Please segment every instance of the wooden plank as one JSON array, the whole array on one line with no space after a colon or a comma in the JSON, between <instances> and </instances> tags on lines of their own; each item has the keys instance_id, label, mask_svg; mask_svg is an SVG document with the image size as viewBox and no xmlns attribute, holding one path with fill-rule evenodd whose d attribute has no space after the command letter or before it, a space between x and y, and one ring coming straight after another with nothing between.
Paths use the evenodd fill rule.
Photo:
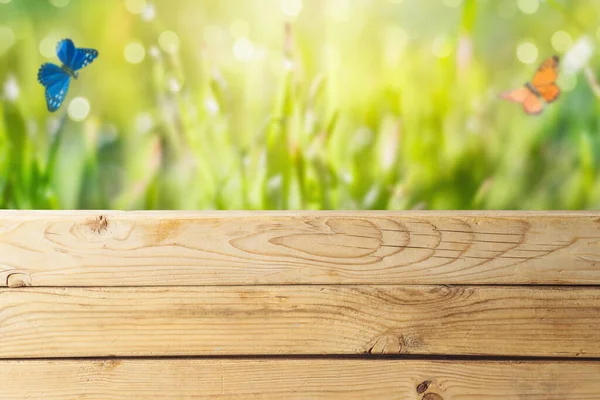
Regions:
<instances>
[{"instance_id":1,"label":"wooden plank","mask_svg":"<svg viewBox=\"0 0 600 400\"><path fill-rule=\"evenodd\" d=\"M600 284L600 212L244 212L5 212L0 213L0 286L127 286L286 284Z\"/></svg>"},{"instance_id":2,"label":"wooden plank","mask_svg":"<svg viewBox=\"0 0 600 400\"><path fill-rule=\"evenodd\" d=\"M548 287L346 286L289 285L285 286L132 288L29 288L0 290L0 358L54 357L221 355L326 354L362 354L367 353L519 356L600 357L600 290L586 287Z\"/></svg>"},{"instance_id":3,"label":"wooden plank","mask_svg":"<svg viewBox=\"0 0 600 400\"><path fill-rule=\"evenodd\" d=\"M198 399L302 399L325 400L333 399L408 400L482 400L597 400L600 396L600 362L504 362L385 360L293 360L271 359L262 360L226 359L184 360L177 359L159 360L116 360L0 361L0 400L44 399L49 400L80 399L95 400Z\"/></svg>"}]
</instances>

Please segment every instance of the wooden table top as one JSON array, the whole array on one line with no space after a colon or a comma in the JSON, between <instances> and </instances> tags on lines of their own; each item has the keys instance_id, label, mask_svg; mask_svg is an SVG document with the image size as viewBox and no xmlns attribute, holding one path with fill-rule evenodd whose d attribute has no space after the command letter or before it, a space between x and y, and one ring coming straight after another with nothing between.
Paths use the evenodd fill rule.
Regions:
<instances>
[{"instance_id":1,"label":"wooden table top","mask_svg":"<svg viewBox=\"0 0 600 400\"><path fill-rule=\"evenodd\" d=\"M493 399L600 399L600 286L600 212L422 211L224 212L0 211L0 400L41 399L416 399L420 400Z\"/></svg>"}]
</instances>

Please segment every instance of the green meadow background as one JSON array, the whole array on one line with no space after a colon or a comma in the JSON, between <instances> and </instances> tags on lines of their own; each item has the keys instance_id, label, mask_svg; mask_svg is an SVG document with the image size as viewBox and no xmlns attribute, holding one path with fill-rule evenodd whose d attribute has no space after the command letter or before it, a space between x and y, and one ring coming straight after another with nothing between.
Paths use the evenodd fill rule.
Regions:
<instances>
[{"instance_id":1,"label":"green meadow background","mask_svg":"<svg viewBox=\"0 0 600 400\"><path fill-rule=\"evenodd\" d=\"M600 69L597 53L600 2L596 0L133 0L0 0L0 207L27 209L580 209L600 208L600 89L596 82ZM43 62L58 62L54 50L58 39L71 37L77 46L97 48L101 56L72 83L66 102L55 114L47 111L42 87L35 78ZM543 59L554 54L561 56L561 97L538 116L526 116L519 105L498 100L498 93L525 84Z\"/></svg>"}]
</instances>

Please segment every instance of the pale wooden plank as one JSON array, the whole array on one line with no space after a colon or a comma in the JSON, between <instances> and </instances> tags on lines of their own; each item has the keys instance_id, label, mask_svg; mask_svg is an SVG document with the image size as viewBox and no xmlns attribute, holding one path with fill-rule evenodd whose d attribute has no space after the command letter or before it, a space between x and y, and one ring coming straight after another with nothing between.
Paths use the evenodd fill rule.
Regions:
<instances>
[{"instance_id":1,"label":"pale wooden plank","mask_svg":"<svg viewBox=\"0 0 600 400\"><path fill-rule=\"evenodd\" d=\"M215 212L62 212L0 211L0 286L149 286L184 285L297 284L600 284L600 212Z\"/></svg>"},{"instance_id":2,"label":"pale wooden plank","mask_svg":"<svg viewBox=\"0 0 600 400\"><path fill-rule=\"evenodd\" d=\"M144 360L129 359L123 360L0 361L0 400L44 399L49 400L80 399L95 400L200 399L298 399L331 400L335 399L404 400L456 399L465 400L594 400L600 398L600 362L502 362L391 360L290 360L272 359L260 360L216 359L194 360Z\"/></svg>"},{"instance_id":3,"label":"pale wooden plank","mask_svg":"<svg viewBox=\"0 0 600 400\"><path fill-rule=\"evenodd\" d=\"M517 356L600 357L600 290L583 287L541 287L349 286L289 286L130 288L29 288L0 290L0 358L47 357L222 355L333 354L388 353Z\"/></svg>"}]
</instances>

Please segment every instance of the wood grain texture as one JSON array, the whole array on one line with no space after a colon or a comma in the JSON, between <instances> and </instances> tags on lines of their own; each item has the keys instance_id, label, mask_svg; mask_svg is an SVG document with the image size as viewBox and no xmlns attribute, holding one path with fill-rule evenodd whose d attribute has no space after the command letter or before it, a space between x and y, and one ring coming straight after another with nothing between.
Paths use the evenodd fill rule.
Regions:
<instances>
[{"instance_id":1,"label":"wood grain texture","mask_svg":"<svg viewBox=\"0 0 600 400\"><path fill-rule=\"evenodd\" d=\"M205 212L16 212L0 211L0 285L12 287L28 286L146 286L271 284L600 284L600 212Z\"/></svg>"},{"instance_id":2,"label":"wood grain texture","mask_svg":"<svg viewBox=\"0 0 600 400\"><path fill-rule=\"evenodd\" d=\"M0 290L0 358L126 356L360 354L366 353L519 356L600 357L600 295L597 289L581 287L547 287L347 286L290 286L131 288L29 288Z\"/></svg>"},{"instance_id":3,"label":"wood grain texture","mask_svg":"<svg viewBox=\"0 0 600 400\"><path fill-rule=\"evenodd\" d=\"M197 360L129 360L103 360L9 361L0 362L0 400L44 399L49 400L80 399L94 400L203 399L268 399L277 400L300 399L327 400L333 399L412 400L597 400L600 393L600 362L504 362L365 360L248 360L217 359ZM417 388L423 381L430 381L426 391L417 394Z\"/></svg>"}]
</instances>

